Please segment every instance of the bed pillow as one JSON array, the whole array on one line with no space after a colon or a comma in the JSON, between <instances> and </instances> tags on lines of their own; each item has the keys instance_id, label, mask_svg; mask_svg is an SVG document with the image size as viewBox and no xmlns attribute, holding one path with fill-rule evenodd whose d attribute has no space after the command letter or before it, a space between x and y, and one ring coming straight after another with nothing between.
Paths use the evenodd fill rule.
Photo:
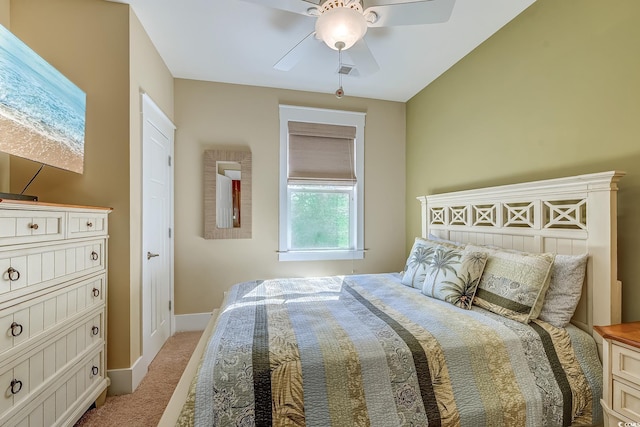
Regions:
<instances>
[{"instance_id":1,"label":"bed pillow","mask_svg":"<svg viewBox=\"0 0 640 427\"><path fill-rule=\"evenodd\" d=\"M568 325L575 311L580 299L585 278L588 255L565 255L557 254L551 272L550 284L545 296L541 311L538 318L555 326L564 328Z\"/></svg>"},{"instance_id":2,"label":"bed pillow","mask_svg":"<svg viewBox=\"0 0 640 427\"><path fill-rule=\"evenodd\" d=\"M440 244L435 250L429 264L426 269L426 274L422 289L422 293L430 297L445 301L464 309L470 309L481 276L487 260L488 254L484 252L475 252L447 247Z\"/></svg>"},{"instance_id":3,"label":"bed pillow","mask_svg":"<svg viewBox=\"0 0 640 427\"><path fill-rule=\"evenodd\" d=\"M457 246L416 237L412 248L404 268L401 283L408 286L421 289L425 278L427 266L437 246L444 246L452 248L461 248Z\"/></svg>"},{"instance_id":4,"label":"bed pillow","mask_svg":"<svg viewBox=\"0 0 640 427\"><path fill-rule=\"evenodd\" d=\"M546 291L549 286L552 267L555 255L550 253L529 253L509 251L478 246L470 245L465 246L469 250L475 252L488 252L488 259L479 284L473 303L481 307L511 319L526 323L538 316L540 312Z\"/></svg>"},{"instance_id":5,"label":"bed pillow","mask_svg":"<svg viewBox=\"0 0 640 427\"><path fill-rule=\"evenodd\" d=\"M428 235L428 239L440 243L446 243L462 247L466 246L466 243L453 241L443 238L437 236L433 234L429 233Z\"/></svg>"}]
</instances>

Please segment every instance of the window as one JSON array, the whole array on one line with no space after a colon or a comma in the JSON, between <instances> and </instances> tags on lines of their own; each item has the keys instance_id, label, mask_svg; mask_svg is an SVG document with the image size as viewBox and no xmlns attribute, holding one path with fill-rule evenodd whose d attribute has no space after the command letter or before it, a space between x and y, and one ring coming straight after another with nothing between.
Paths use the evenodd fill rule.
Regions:
<instances>
[{"instance_id":1,"label":"window","mask_svg":"<svg viewBox=\"0 0 640 427\"><path fill-rule=\"evenodd\" d=\"M279 260L284 261L363 259L363 239L364 143L365 114L363 113L280 105L280 207Z\"/></svg>"}]
</instances>

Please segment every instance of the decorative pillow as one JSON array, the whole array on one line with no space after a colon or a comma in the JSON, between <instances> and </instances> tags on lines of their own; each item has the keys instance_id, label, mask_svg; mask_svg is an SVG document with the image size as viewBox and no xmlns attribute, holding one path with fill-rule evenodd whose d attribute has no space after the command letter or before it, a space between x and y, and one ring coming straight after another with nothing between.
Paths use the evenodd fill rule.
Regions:
<instances>
[{"instance_id":1,"label":"decorative pillow","mask_svg":"<svg viewBox=\"0 0 640 427\"><path fill-rule=\"evenodd\" d=\"M554 259L554 254L548 253L539 254L509 251L471 245L465 247L471 252L486 252L489 256L474 299L474 304L511 319L526 323L536 318L540 312L546 291L549 286L551 269Z\"/></svg>"},{"instance_id":2,"label":"decorative pillow","mask_svg":"<svg viewBox=\"0 0 640 427\"><path fill-rule=\"evenodd\" d=\"M564 328L568 325L575 311L581 296L582 291L585 278L588 255L565 255L557 254L551 272L550 284L545 296L541 311L538 318L555 326Z\"/></svg>"},{"instance_id":3,"label":"decorative pillow","mask_svg":"<svg viewBox=\"0 0 640 427\"><path fill-rule=\"evenodd\" d=\"M422 289L422 293L428 296L445 301L464 309L470 309L480 279L487 260L488 254L483 252L474 252L451 248L440 245L435 250L428 266Z\"/></svg>"},{"instance_id":4,"label":"decorative pillow","mask_svg":"<svg viewBox=\"0 0 640 427\"><path fill-rule=\"evenodd\" d=\"M421 289L426 275L426 268L434 254L435 248L441 245L452 248L459 248L458 246L437 242L422 238L416 237L413 246L406 263L401 281L404 285Z\"/></svg>"}]
</instances>

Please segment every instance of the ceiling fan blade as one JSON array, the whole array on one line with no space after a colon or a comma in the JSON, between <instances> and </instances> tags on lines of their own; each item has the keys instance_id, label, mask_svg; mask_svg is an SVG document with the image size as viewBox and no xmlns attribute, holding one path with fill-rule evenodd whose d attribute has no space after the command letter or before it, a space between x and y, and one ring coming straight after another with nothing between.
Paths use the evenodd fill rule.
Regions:
<instances>
[{"instance_id":1,"label":"ceiling fan blade","mask_svg":"<svg viewBox=\"0 0 640 427\"><path fill-rule=\"evenodd\" d=\"M425 0L405 3L398 3L376 6L371 6L364 11L365 17L369 12L373 12L377 15L377 19L374 23L369 23L369 27L376 27L425 24L442 23L448 21L451 15L456 0Z\"/></svg>"},{"instance_id":2,"label":"ceiling fan blade","mask_svg":"<svg viewBox=\"0 0 640 427\"><path fill-rule=\"evenodd\" d=\"M254 3L273 8L309 16L309 9L318 9L318 1L311 0L307 1L303 0L243 0L245 1Z\"/></svg>"},{"instance_id":3,"label":"ceiling fan blade","mask_svg":"<svg viewBox=\"0 0 640 427\"><path fill-rule=\"evenodd\" d=\"M359 71L361 75L367 75L375 73L379 70L379 66L365 41L361 37L352 47L347 50L347 52L353 61L356 68Z\"/></svg>"},{"instance_id":4,"label":"ceiling fan blade","mask_svg":"<svg viewBox=\"0 0 640 427\"><path fill-rule=\"evenodd\" d=\"M314 49L322 43L322 42L315 37L315 31L313 31L303 39L281 58L274 66L275 69L283 71L289 71L305 57L309 55Z\"/></svg>"}]
</instances>

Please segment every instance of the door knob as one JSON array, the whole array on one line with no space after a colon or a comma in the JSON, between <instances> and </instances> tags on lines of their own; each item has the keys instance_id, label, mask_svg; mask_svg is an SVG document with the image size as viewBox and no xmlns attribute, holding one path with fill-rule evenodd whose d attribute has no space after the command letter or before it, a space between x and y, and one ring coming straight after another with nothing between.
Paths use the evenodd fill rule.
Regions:
<instances>
[{"instance_id":1,"label":"door knob","mask_svg":"<svg viewBox=\"0 0 640 427\"><path fill-rule=\"evenodd\" d=\"M154 257L158 257L160 255L156 253L147 252L147 258L148 260Z\"/></svg>"}]
</instances>

